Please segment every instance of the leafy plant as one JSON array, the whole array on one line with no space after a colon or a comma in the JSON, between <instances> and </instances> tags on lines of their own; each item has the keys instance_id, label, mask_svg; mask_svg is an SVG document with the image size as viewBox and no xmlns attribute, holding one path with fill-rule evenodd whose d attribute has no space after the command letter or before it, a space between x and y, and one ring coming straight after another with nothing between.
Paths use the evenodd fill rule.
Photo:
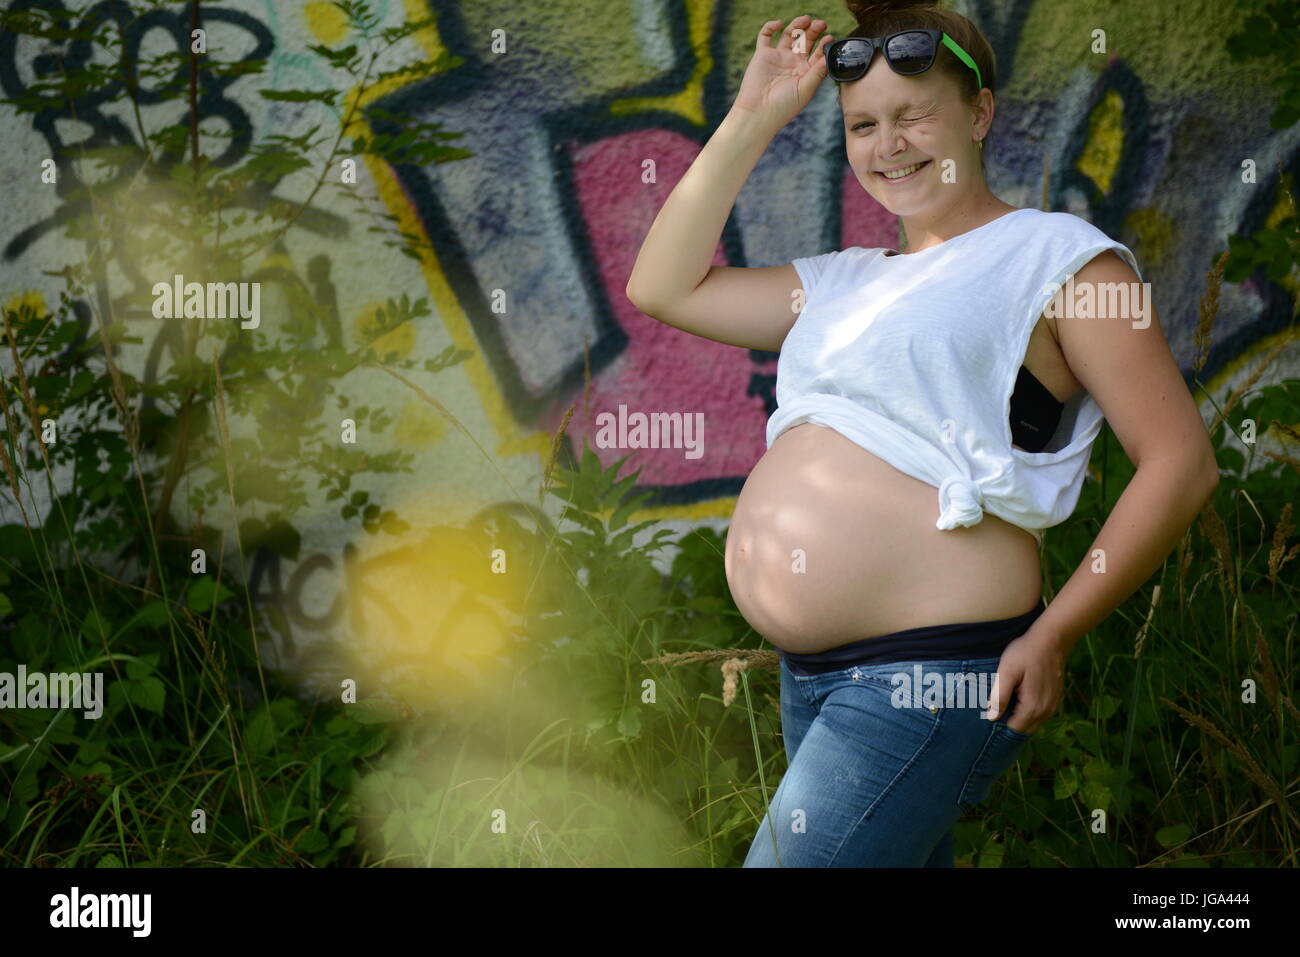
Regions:
<instances>
[{"instance_id":1,"label":"leafy plant","mask_svg":"<svg viewBox=\"0 0 1300 957\"><path fill-rule=\"evenodd\" d=\"M7 426L0 454L10 524L0 526L0 670L104 671L108 694L101 720L84 723L66 709L0 709L0 856L20 864L331 863L350 860L355 833L354 766L376 752L389 733L336 704L314 701L263 668L259 648L279 617L274 608L255 607L243 561L261 549L295 560L312 477L343 518L372 535L402 533L407 524L358 484L374 474L411 470L409 452L369 453L339 438L348 427L380 435L392 422L384 407L353 401L365 376L393 369L442 373L471 355L455 348L421 364L391 344L431 312L427 300L388 297L356 346L344 341L327 254L315 255L301 269L289 258L289 242L299 230L342 239L352 221L369 221L387 244L420 258L420 247L370 208L343 163L441 163L467 156L436 123L410 123L400 138L370 134L365 109L386 81L446 71L458 57L411 60L404 44L433 19L384 28L368 2L334 3L347 25L348 45L309 50L348 90L258 90L262 98L335 116L299 135L272 133L254 143L245 112L225 91L247 89L265 70L269 48L255 29L253 56L229 61L187 28L248 24L227 10L126 1L72 10L34 0L18 0L0 14L0 45L11 53L20 36L44 44L31 83L7 90L3 103L45 130L66 119L104 132L53 151L59 214L40 228L60 231L85 251L46 273L64 281L58 303L48 308L38 295L10 293L4 310L0 410ZM222 283L222 290L259 289L264 318L234 313L235 297L178 302L169 318L163 305L175 276ZM140 319L161 330L148 348L143 378L125 368L125 348L145 343L130 331ZM178 48L154 53L137 35L162 25ZM226 544L238 544L239 574L223 567ZM211 822L207 831L190 828L197 809Z\"/></svg>"},{"instance_id":2,"label":"leafy plant","mask_svg":"<svg viewBox=\"0 0 1300 957\"><path fill-rule=\"evenodd\" d=\"M1255 59L1268 59L1279 65L1272 75L1272 81L1280 90L1279 99L1270 118L1270 127L1284 130L1300 122L1300 14L1295 5L1284 0L1243 0L1243 6L1251 12L1244 19L1241 30L1227 38L1227 50L1232 61L1242 63ZM1279 176L1279 197L1286 196L1286 210L1277 223L1259 230L1251 237L1229 236L1229 256L1223 277L1230 282L1242 282L1261 267L1270 281L1280 283L1291 276L1300 260L1300 224L1288 178Z\"/></svg>"}]
</instances>

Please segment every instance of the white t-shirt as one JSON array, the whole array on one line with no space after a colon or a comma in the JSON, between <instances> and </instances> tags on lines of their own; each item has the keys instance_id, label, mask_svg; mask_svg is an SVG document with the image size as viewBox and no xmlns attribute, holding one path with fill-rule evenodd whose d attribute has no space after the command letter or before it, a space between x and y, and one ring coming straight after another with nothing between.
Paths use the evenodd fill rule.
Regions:
<instances>
[{"instance_id":1,"label":"white t-shirt","mask_svg":"<svg viewBox=\"0 0 1300 957\"><path fill-rule=\"evenodd\" d=\"M1112 249L1138 273L1132 251L1076 215L1024 208L916 253L886 256L884 249L856 247L792 261L805 290L805 306L783 342L777 368L776 409L767 422L766 443L769 448L784 430L805 420L830 427L896 468L938 488L938 530L973 526L988 512L1035 535L1067 519L1075 507L1103 413L1085 389L1065 403L1057 430L1042 452L1029 452L1011 447L1010 400L1036 321L1067 278L1100 253Z\"/></svg>"}]
</instances>

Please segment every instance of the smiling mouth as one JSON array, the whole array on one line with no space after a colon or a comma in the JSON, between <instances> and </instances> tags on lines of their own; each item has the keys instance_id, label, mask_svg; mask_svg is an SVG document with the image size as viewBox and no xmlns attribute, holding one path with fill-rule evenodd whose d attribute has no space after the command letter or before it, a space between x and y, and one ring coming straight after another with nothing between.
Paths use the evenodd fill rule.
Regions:
<instances>
[{"instance_id":1,"label":"smiling mouth","mask_svg":"<svg viewBox=\"0 0 1300 957\"><path fill-rule=\"evenodd\" d=\"M888 173L880 172L876 173L889 182L893 182L909 178L917 173L922 169L929 164L928 160Z\"/></svg>"}]
</instances>

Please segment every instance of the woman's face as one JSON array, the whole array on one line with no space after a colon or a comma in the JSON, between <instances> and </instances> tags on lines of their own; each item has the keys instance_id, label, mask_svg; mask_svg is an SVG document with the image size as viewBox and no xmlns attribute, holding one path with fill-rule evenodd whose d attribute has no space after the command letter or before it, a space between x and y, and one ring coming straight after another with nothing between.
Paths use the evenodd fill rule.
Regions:
<instances>
[{"instance_id":1,"label":"woman's face","mask_svg":"<svg viewBox=\"0 0 1300 957\"><path fill-rule=\"evenodd\" d=\"M973 189L983 182L977 155L975 110L961 100L954 81L935 67L914 77L896 74L878 51L867 73L861 79L840 86L847 156L856 177L869 194L895 215L906 216L947 209L955 197L953 190ZM882 174L919 164L923 167L900 179L890 180Z\"/></svg>"}]
</instances>

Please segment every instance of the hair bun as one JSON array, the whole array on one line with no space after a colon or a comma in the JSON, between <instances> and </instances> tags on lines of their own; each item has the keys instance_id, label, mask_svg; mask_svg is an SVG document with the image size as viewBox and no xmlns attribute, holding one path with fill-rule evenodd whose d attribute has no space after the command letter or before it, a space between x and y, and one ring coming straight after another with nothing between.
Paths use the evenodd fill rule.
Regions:
<instances>
[{"instance_id":1,"label":"hair bun","mask_svg":"<svg viewBox=\"0 0 1300 957\"><path fill-rule=\"evenodd\" d=\"M933 9L938 7L938 0L846 0L846 5L850 13L856 18L860 20L866 17L895 12L904 12L914 9Z\"/></svg>"}]
</instances>

